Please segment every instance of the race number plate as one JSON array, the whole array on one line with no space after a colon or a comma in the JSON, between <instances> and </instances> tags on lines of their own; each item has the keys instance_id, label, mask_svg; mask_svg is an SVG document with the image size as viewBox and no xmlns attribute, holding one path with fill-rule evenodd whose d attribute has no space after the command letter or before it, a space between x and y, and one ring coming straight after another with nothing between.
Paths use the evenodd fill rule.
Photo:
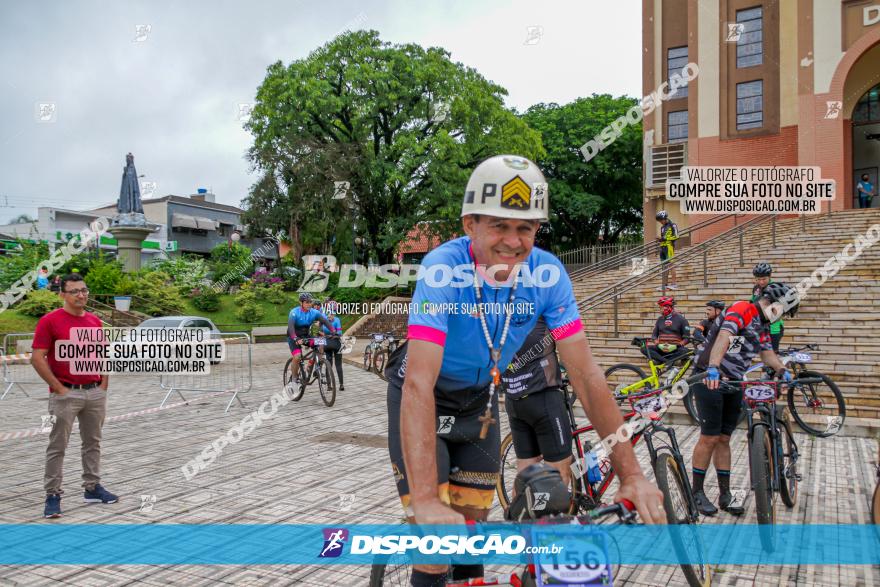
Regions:
<instances>
[{"instance_id":1,"label":"race number plate","mask_svg":"<svg viewBox=\"0 0 880 587\"><path fill-rule=\"evenodd\" d=\"M322 346L326 345L326 338L321 337L319 338L314 338L312 343L316 346Z\"/></svg>"},{"instance_id":2,"label":"race number plate","mask_svg":"<svg viewBox=\"0 0 880 587\"><path fill-rule=\"evenodd\" d=\"M658 413L665 409L667 405L665 398L661 396L656 396L643 399L638 401L633 404L633 409L643 415Z\"/></svg>"},{"instance_id":3,"label":"race number plate","mask_svg":"<svg viewBox=\"0 0 880 587\"><path fill-rule=\"evenodd\" d=\"M794 362L801 363L807 363L811 362L812 358L811 354L798 352L793 354L792 359Z\"/></svg>"},{"instance_id":4,"label":"race number plate","mask_svg":"<svg viewBox=\"0 0 880 587\"><path fill-rule=\"evenodd\" d=\"M746 387L745 394L747 398L757 401L764 401L776 398L775 397L775 389L769 386L761 385L753 385Z\"/></svg>"},{"instance_id":5,"label":"race number plate","mask_svg":"<svg viewBox=\"0 0 880 587\"><path fill-rule=\"evenodd\" d=\"M583 532L569 533L556 531L550 526L534 526L532 530L532 545L556 548L557 553L535 554L537 587L564 585L572 587L601 586L611 586L613 574L608 553L607 536L605 532L581 526Z\"/></svg>"},{"instance_id":6,"label":"race number plate","mask_svg":"<svg viewBox=\"0 0 880 587\"><path fill-rule=\"evenodd\" d=\"M377 342L382 342L380 341L384 340L384 335L380 334L374 334L373 336L373 340Z\"/></svg>"}]
</instances>

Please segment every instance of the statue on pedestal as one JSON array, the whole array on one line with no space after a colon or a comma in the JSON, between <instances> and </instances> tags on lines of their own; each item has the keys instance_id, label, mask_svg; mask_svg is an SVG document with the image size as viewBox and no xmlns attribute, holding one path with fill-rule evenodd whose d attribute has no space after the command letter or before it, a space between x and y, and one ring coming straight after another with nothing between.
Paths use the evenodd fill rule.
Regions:
<instances>
[{"instance_id":1,"label":"statue on pedestal","mask_svg":"<svg viewBox=\"0 0 880 587\"><path fill-rule=\"evenodd\" d=\"M143 210L137 173L134 164L134 156L129 152L126 156L126 165L123 174L117 208L118 213L112 220L113 226L146 226L146 221Z\"/></svg>"}]
</instances>

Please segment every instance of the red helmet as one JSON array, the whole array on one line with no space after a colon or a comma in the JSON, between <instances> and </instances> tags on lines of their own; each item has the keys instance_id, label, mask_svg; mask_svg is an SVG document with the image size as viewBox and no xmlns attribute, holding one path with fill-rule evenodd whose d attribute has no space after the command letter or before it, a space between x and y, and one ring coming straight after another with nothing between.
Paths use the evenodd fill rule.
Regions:
<instances>
[{"instance_id":1,"label":"red helmet","mask_svg":"<svg viewBox=\"0 0 880 587\"><path fill-rule=\"evenodd\" d=\"M669 306L674 306L675 302L673 296L662 296L658 301L658 306L662 307Z\"/></svg>"}]
</instances>

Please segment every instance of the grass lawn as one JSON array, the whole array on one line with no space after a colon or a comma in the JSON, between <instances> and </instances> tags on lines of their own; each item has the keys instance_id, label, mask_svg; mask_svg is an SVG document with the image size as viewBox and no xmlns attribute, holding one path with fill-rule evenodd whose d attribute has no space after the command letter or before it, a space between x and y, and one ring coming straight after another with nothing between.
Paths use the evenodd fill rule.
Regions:
<instances>
[{"instance_id":1,"label":"grass lawn","mask_svg":"<svg viewBox=\"0 0 880 587\"><path fill-rule=\"evenodd\" d=\"M215 312L206 312L195 307L190 299L186 299L186 314L206 317L213 321L221 331L230 332L243 331L250 331L252 325L242 324L235 314L237 307L231 295L223 295L220 299L221 307ZM274 305L262 300L258 302L264 309L264 317L260 320L260 324L273 325L287 324L288 314L292 308L299 305L298 294L293 293L288 296L288 301L280 305ZM339 316L344 331L362 316L360 315Z\"/></svg>"},{"instance_id":2,"label":"grass lawn","mask_svg":"<svg viewBox=\"0 0 880 587\"><path fill-rule=\"evenodd\" d=\"M10 333L32 333L37 323L38 318L29 316L12 309L0 312L0 335L4 335Z\"/></svg>"}]
</instances>

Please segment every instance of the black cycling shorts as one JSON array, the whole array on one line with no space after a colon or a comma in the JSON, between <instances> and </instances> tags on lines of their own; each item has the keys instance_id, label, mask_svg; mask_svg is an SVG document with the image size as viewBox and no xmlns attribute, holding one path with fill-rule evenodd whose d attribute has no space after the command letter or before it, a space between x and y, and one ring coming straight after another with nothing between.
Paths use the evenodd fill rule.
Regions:
<instances>
[{"instance_id":1,"label":"black cycling shorts","mask_svg":"<svg viewBox=\"0 0 880 587\"><path fill-rule=\"evenodd\" d=\"M716 390L710 390L702 381L690 386L690 392L696 394L695 396L700 423L701 434L707 436L715 436L722 435L731 436L735 430L743 409L743 393L741 387L723 386Z\"/></svg>"},{"instance_id":2,"label":"black cycling shorts","mask_svg":"<svg viewBox=\"0 0 880 587\"><path fill-rule=\"evenodd\" d=\"M668 262L672 260L674 256L674 250L673 245L669 244L661 243L660 248L660 262Z\"/></svg>"},{"instance_id":3,"label":"black cycling shorts","mask_svg":"<svg viewBox=\"0 0 880 587\"><path fill-rule=\"evenodd\" d=\"M572 435L570 422L566 407L566 399L564 394L557 386L521 397L506 396L505 404L513 440L515 453L518 459L526 459L541 456L548 462L560 462L572 456Z\"/></svg>"},{"instance_id":4,"label":"black cycling shorts","mask_svg":"<svg viewBox=\"0 0 880 587\"><path fill-rule=\"evenodd\" d=\"M492 416L496 422L489 429L486 439L479 439L482 423L479 418L484 412L488 397L488 388L447 392L435 388L436 454L439 496L444 503L478 509L491 509L500 468L500 425L497 394L492 403ZM405 343L391 354L385 372L388 382L387 394L389 453L399 495L407 515L412 516L408 483L401 442L400 421L403 378L405 374L404 360L407 348Z\"/></svg>"}]
</instances>

